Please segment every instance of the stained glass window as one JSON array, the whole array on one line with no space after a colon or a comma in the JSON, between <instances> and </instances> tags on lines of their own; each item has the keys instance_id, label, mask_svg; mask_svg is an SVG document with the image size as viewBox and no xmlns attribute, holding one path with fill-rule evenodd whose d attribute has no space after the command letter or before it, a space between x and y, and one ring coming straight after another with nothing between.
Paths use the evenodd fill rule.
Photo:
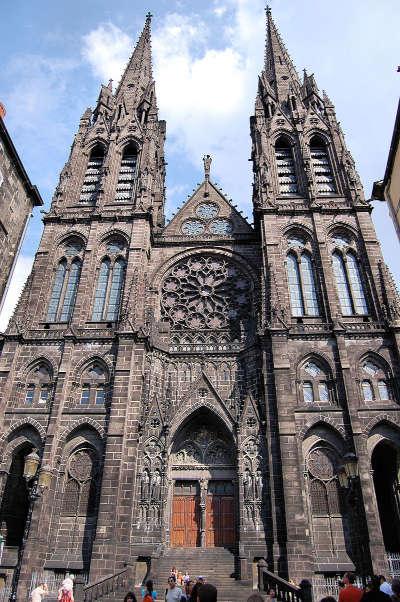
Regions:
<instances>
[{"instance_id":1,"label":"stained glass window","mask_svg":"<svg viewBox=\"0 0 400 602\"><path fill-rule=\"evenodd\" d=\"M329 391L327 383L324 381L321 382L320 381L318 385L319 401L324 402L328 402L329 400Z\"/></svg>"},{"instance_id":2,"label":"stained glass window","mask_svg":"<svg viewBox=\"0 0 400 602\"><path fill-rule=\"evenodd\" d=\"M304 370L313 377L315 377L321 374L322 372L320 368L313 362L309 362L305 365Z\"/></svg>"},{"instance_id":3,"label":"stained glass window","mask_svg":"<svg viewBox=\"0 0 400 602\"><path fill-rule=\"evenodd\" d=\"M362 381L362 385L363 397L364 401L373 401L374 397L373 390L371 383L367 380L363 380L365 381Z\"/></svg>"},{"instance_id":4,"label":"stained glass window","mask_svg":"<svg viewBox=\"0 0 400 602\"><path fill-rule=\"evenodd\" d=\"M95 295L94 302L92 317L92 320L99 321L103 319L103 314L106 298L109 275L110 267L110 259L104 259L101 263Z\"/></svg>"},{"instance_id":5,"label":"stained glass window","mask_svg":"<svg viewBox=\"0 0 400 602\"><path fill-rule=\"evenodd\" d=\"M287 271L289 288L291 307L293 317L294 316L302 316L304 313L301 286L299 269L297 260L295 256L290 253L287 257Z\"/></svg>"},{"instance_id":6,"label":"stained glass window","mask_svg":"<svg viewBox=\"0 0 400 602\"><path fill-rule=\"evenodd\" d=\"M81 392L80 404L84 405L89 404L90 398L90 387L88 386L83 386Z\"/></svg>"},{"instance_id":7,"label":"stained glass window","mask_svg":"<svg viewBox=\"0 0 400 602\"><path fill-rule=\"evenodd\" d=\"M364 371L371 375L371 376L375 376L379 371L379 369L377 365L371 361L369 360L368 360L364 363L363 367Z\"/></svg>"},{"instance_id":8,"label":"stained glass window","mask_svg":"<svg viewBox=\"0 0 400 602\"><path fill-rule=\"evenodd\" d=\"M314 272L310 256L306 252L301 255L300 269L301 273L301 280L303 295L305 310L305 314L312 316L319 316L319 311L318 302L314 277Z\"/></svg>"},{"instance_id":9,"label":"stained glass window","mask_svg":"<svg viewBox=\"0 0 400 602\"><path fill-rule=\"evenodd\" d=\"M298 189L296 173L292 149L285 139L282 138L277 141L275 149L276 160L279 188L279 193L283 195L290 195L298 193Z\"/></svg>"},{"instance_id":10,"label":"stained glass window","mask_svg":"<svg viewBox=\"0 0 400 602\"><path fill-rule=\"evenodd\" d=\"M355 313L362 315L368 314L368 310L359 266L356 258L353 253L347 253L347 268L350 286L352 294Z\"/></svg>"},{"instance_id":11,"label":"stained glass window","mask_svg":"<svg viewBox=\"0 0 400 602\"><path fill-rule=\"evenodd\" d=\"M379 380L378 385L379 396L381 400L388 400L390 399L389 390L387 384L384 380Z\"/></svg>"},{"instance_id":12,"label":"stained glass window","mask_svg":"<svg viewBox=\"0 0 400 602\"><path fill-rule=\"evenodd\" d=\"M323 141L317 137L313 137L310 143L311 158L314 174L317 194L322 195L328 195L333 194L336 192L334 180L328 154L327 149Z\"/></svg>"},{"instance_id":13,"label":"stained glass window","mask_svg":"<svg viewBox=\"0 0 400 602\"><path fill-rule=\"evenodd\" d=\"M101 385L98 385L96 389L95 403L98 404L104 404L106 399L106 396L105 387Z\"/></svg>"},{"instance_id":14,"label":"stained glass window","mask_svg":"<svg viewBox=\"0 0 400 602\"><path fill-rule=\"evenodd\" d=\"M311 507L313 515L328 515L329 511L328 504L326 488L324 483L317 479L315 479L310 482L310 487Z\"/></svg>"},{"instance_id":15,"label":"stained glass window","mask_svg":"<svg viewBox=\"0 0 400 602\"><path fill-rule=\"evenodd\" d=\"M76 296L78 287L81 270L81 261L77 259L72 262L70 269L68 281L64 297L63 304L60 317L60 321L63 322L69 321L71 317L75 303Z\"/></svg>"},{"instance_id":16,"label":"stained glass window","mask_svg":"<svg viewBox=\"0 0 400 602\"><path fill-rule=\"evenodd\" d=\"M348 282L347 280L347 276L343 259L339 253L335 252L332 257L333 259L333 268L336 281L337 290L341 309L343 315L348 316L353 315L353 309Z\"/></svg>"},{"instance_id":17,"label":"stained glass window","mask_svg":"<svg viewBox=\"0 0 400 602\"><path fill-rule=\"evenodd\" d=\"M57 268L52 291L49 304L47 315L47 321L55 321L57 318L57 313L63 287L66 271L67 264L66 260L61 260Z\"/></svg>"},{"instance_id":18,"label":"stained glass window","mask_svg":"<svg viewBox=\"0 0 400 602\"><path fill-rule=\"evenodd\" d=\"M106 315L107 320L117 320L119 311L120 303L124 281L125 275L125 260L121 258L118 258L113 267L112 277L111 281L109 298L108 302L107 317Z\"/></svg>"},{"instance_id":19,"label":"stained glass window","mask_svg":"<svg viewBox=\"0 0 400 602\"><path fill-rule=\"evenodd\" d=\"M33 403L35 391L35 385L28 385L25 396L25 403L29 405L30 405Z\"/></svg>"},{"instance_id":20,"label":"stained glass window","mask_svg":"<svg viewBox=\"0 0 400 602\"><path fill-rule=\"evenodd\" d=\"M303 382L303 392L304 402L307 403L313 403L314 401L314 393L312 383L308 381L304 381L306 382Z\"/></svg>"}]
</instances>

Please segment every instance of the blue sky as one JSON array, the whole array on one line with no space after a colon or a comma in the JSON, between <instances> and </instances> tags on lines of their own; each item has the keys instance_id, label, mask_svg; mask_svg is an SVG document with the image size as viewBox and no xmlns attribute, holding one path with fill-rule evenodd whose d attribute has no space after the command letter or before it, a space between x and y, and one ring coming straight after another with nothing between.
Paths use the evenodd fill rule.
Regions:
<instances>
[{"instance_id":1,"label":"blue sky","mask_svg":"<svg viewBox=\"0 0 400 602\"><path fill-rule=\"evenodd\" d=\"M66 159L81 115L87 106L93 106L96 101L100 84L111 78L117 83L149 10L153 13L153 47L158 101L161 117L167 121L167 216L171 215L202 178L202 155L207 152L213 155L212 177L247 215L251 217L251 177L249 123L264 55L264 2L260 0L116 0L112 3L104 0L34 0L3 0L0 33L2 64L0 75L0 99L7 108L6 124L33 182L37 184L48 208L59 173ZM337 0L333 3L313 0L271 0L272 12L281 34L299 72L305 67L315 74L320 89L325 89L333 101L363 182L366 196L370 196L373 180L383 177L399 94L400 74L395 71L400 59L398 27L400 11L399 0ZM40 212L35 210L0 321L0 329L4 327L31 265L41 234ZM385 204L375 203L373 217L387 263L399 283L398 241Z\"/></svg>"}]
</instances>

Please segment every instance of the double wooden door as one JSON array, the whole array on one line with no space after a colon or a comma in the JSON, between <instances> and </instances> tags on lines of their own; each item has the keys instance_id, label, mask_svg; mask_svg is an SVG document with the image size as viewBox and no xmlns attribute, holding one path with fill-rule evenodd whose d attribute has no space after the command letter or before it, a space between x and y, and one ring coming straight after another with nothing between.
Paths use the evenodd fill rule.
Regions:
<instances>
[{"instance_id":1,"label":"double wooden door","mask_svg":"<svg viewBox=\"0 0 400 602\"><path fill-rule=\"evenodd\" d=\"M218 481L210 481L207 495L205 513L205 546L210 547L229 547L235 545L235 524L233 488L230 482ZM197 547L201 545L200 533L201 527L201 518L200 499L198 482L190 482L178 481L175 486L172 504L172 526L170 534L170 541L171 547Z\"/></svg>"}]
</instances>

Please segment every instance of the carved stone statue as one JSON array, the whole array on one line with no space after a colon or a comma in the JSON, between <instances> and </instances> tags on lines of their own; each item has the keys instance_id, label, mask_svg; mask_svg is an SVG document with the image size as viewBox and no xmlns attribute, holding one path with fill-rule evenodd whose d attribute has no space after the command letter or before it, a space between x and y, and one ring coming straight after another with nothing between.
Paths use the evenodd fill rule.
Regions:
<instances>
[{"instance_id":1,"label":"carved stone statue","mask_svg":"<svg viewBox=\"0 0 400 602\"><path fill-rule=\"evenodd\" d=\"M256 492L258 498L260 499L262 496L263 484L263 480L261 471L257 471L255 478Z\"/></svg>"},{"instance_id":2,"label":"carved stone statue","mask_svg":"<svg viewBox=\"0 0 400 602\"><path fill-rule=\"evenodd\" d=\"M151 490L151 498L156 501L160 500L161 492L161 477L160 473L157 469L152 477Z\"/></svg>"},{"instance_id":3,"label":"carved stone statue","mask_svg":"<svg viewBox=\"0 0 400 602\"><path fill-rule=\"evenodd\" d=\"M141 481L141 499L145 500L146 499L147 499L149 494L150 478L147 470L144 470L142 474Z\"/></svg>"},{"instance_id":4,"label":"carved stone statue","mask_svg":"<svg viewBox=\"0 0 400 602\"><path fill-rule=\"evenodd\" d=\"M243 476L244 497L246 501L247 500L250 499L252 491L252 476L249 470L246 470Z\"/></svg>"},{"instance_id":5,"label":"carved stone statue","mask_svg":"<svg viewBox=\"0 0 400 602\"><path fill-rule=\"evenodd\" d=\"M205 179L208 180L210 175L210 171L212 160L211 156L207 154L203 157L204 169L205 175Z\"/></svg>"}]
</instances>

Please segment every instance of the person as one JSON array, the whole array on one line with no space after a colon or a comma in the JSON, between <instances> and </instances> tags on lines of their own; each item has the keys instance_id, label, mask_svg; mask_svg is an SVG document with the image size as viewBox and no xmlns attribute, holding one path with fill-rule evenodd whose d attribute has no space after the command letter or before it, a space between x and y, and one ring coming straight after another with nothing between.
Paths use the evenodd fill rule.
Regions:
<instances>
[{"instance_id":1,"label":"person","mask_svg":"<svg viewBox=\"0 0 400 602\"><path fill-rule=\"evenodd\" d=\"M129 591L124 598L124 602L137 602L137 599L135 595L132 591ZM144 599L145 601L145 598Z\"/></svg>"},{"instance_id":2,"label":"person","mask_svg":"<svg viewBox=\"0 0 400 602\"><path fill-rule=\"evenodd\" d=\"M178 572L175 566L173 566L171 570L170 575L171 577L175 577L175 581L176 580Z\"/></svg>"},{"instance_id":3,"label":"person","mask_svg":"<svg viewBox=\"0 0 400 602\"><path fill-rule=\"evenodd\" d=\"M393 593L392 597L392 602L400 602L400 580L396 578L392 580L392 582L391 586Z\"/></svg>"},{"instance_id":4,"label":"person","mask_svg":"<svg viewBox=\"0 0 400 602\"><path fill-rule=\"evenodd\" d=\"M199 586L197 597L197 602L217 602L217 591L216 587L211 584L203 584Z\"/></svg>"},{"instance_id":5,"label":"person","mask_svg":"<svg viewBox=\"0 0 400 602\"><path fill-rule=\"evenodd\" d=\"M276 602L276 591L272 588L270 588L267 595L266 599L270 602Z\"/></svg>"},{"instance_id":6,"label":"person","mask_svg":"<svg viewBox=\"0 0 400 602\"><path fill-rule=\"evenodd\" d=\"M355 580L355 574L348 572L344 574L343 579L344 587L340 590L338 598L339 602L359 602L363 596L363 592L359 587L354 586Z\"/></svg>"},{"instance_id":7,"label":"person","mask_svg":"<svg viewBox=\"0 0 400 602\"><path fill-rule=\"evenodd\" d=\"M152 602L157 599L157 593L153 588L153 581L149 579L149 580L146 581L145 588L142 588L142 594L143 602Z\"/></svg>"},{"instance_id":8,"label":"person","mask_svg":"<svg viewBox=\"0 0 400 602\"><path fill-rule=\"evenodd\" d=\"M166 602L181 602L182 594L182 592L181 588L177 586L175 577L171 575L168 579L168 587L165 598Z\"/></svg>"},{"instance_id":9,"label":"person","mask_svg":"<svg viewBox=\"0 0 400 602\"><path fill-rule=\"evenodd\" d=\"M73 580L68 577L63 580L61 587L58 592L58 601L63 602L74 602L73 591Z\"/></svg>"},{"instance_id":10,"label":"person","mask_svg":"<svg viewBox=\"0 0 400 602\"><path fill-rule=\"evenodd\" d=\"M393 594L392 588L390 583L386 580L385 576L381 575L380 576L380 591L387 594L387 595L392 596Z\"/></svg>"},{"instance_id":11,"label":"person","mask_svg":"<svg viewBox=\"0 0 400 602\"><path fill-rule=\"evenodd\" d=\"M322 602L336 602L335 598L331 596L327 596L323 598L319 601Z\"/></svg>"},{"instance_id":12,"label":"person","mask_svg":"<svg viewBox=\"0 0 400 602\"><path fill-rule=\"evenodd\" d=\"M31 591L30 597L32 602L42 602L42 597L46 595L48 592L48 587L46 583L42 582L38 584L38 586Z\"/></svg>"},{"instance_id":13,"label":"person","mask_svg":"<svg viewBox=\"0 0 400 602\"><path fill-rule=\"evenodd\" d=\"M183 577L183 580L185 584L189 581L190 581L190 577L188 573L188 572L187 568Z\"/></svg>"},{"instance_id":14,"label":"person","mask_svg":"<svg viewBox=\"0 0 400 602\"><path fill-rule=\"evenodd\" d=\"M184 590L184 594L185 598L184 598L186 602L192 602L192 596L193 586L194 586L193 582L190 578L185 581Z\"/></svg>"},{"instance_id":15,"label":"person","mask_svg":"<svg viewBox=\"0 0 400 602\"><path fill-rule=\"evenodd\" d=\"M362 598L362 602L390 602L390 596L380 590L380 585L381 583L380 576L373 576L371 580L367 583L366 587L366 591L364 593Z\"/></svg>"}]
</instances>

